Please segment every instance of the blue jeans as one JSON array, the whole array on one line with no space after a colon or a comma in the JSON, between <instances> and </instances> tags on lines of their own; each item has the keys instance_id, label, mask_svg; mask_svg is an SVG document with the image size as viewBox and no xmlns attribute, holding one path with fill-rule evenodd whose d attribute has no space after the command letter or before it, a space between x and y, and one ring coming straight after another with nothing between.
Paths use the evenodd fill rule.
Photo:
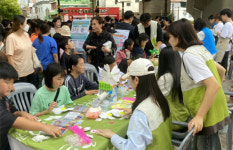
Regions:
<instances>
[{"instance_id":1,"label":"blue jeans","mask_svg":"<svg viewBox=\"0 0 233 150\"><path fill-rule=\"evenodd\" d=\"M221 150L221 145L220 138L218 134L218 131L217 133L210 135L197 135L195 136L193 141L192 150Z\"/></svg>"}]
</instances>

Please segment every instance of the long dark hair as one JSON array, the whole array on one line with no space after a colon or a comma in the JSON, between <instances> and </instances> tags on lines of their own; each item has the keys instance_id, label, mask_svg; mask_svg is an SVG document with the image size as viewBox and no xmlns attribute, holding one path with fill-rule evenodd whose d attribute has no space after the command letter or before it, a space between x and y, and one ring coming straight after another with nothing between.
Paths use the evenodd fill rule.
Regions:
<instances>
[{"instance_id":1,"label":"long dark hair","mask_svg":"<svg viewBox=\"0 0 233 150\"><path fill-rule=\"evenodd\" d=\"M173 35L174 37L179 39L179 41L176 47L184 49L186 49L191 46L194 45L201 45L203 44L198 38L194 28L192 24L186 19L180 19L180 20L173 22L169 27L168 25L167 29L166 29L168 33Z\"/></svg>"},{"instance_id":2,"label":"long dark hair","mask_svg":"<svg viewBox=\"0 0 233 150\"><path fill-rule=\"evenodd\" d=\"M162 76L167 73L171 73L171 74L173 78L173 84L171 90L171 91L172 96L173 102L178 94L179 98L180 103L183 103L183 98L182 94L180 81L181 67L181 58L178 52L177 51L173 51L173 48L170 46L163 48L160 53L159 58L158 76L158 79Z\"/></svg>"},{"instance_id":3,"label":"long dark hair","mask_svg":"<svg viewBox=\"0 0 233 150\"><path fill-rule=\"evenodd\" d=\"M42 43L43 42L43 38L42 34L44 34L49 33L50 29L50 26L48 24L44 23L43 23L40 28L40 34L38 36L39 43Z\"/></svg>"},{"instance_id":4,"label":"long dark hair","mask_svg":"<svg viewBox=\"0 0 233 150\"><path fill-rule=\"evenodd\" d=\"M154 97L153 98L154 103L159 107L160 107L162 112L164 121L170 116L170 111L168 103L166 99L162 93L159 87L158 86L157 81L155 77L155 74L151 74L143 76L138 76L139 80L139 82L136 88L136 100L133 104L132 109L133 112L141 102L150 96ZM154 69L154 67L150 67L149 66L148 71L153 71ZM131 76L131 77L134 81L135 77L135 76Z\"/></svg>"}]
</instances>

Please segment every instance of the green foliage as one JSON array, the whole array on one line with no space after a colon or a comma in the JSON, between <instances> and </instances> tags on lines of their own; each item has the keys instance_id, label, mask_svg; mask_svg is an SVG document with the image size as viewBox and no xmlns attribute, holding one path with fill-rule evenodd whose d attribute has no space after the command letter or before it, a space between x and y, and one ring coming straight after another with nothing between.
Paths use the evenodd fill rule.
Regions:
<instances>
[{"instance_id":1,"label":"green foliage","mask_svg":"<svg viewBox=\"0 0 233 150\"><path fill-rule=\"evenodd\" d=\"M16 15L21 15L22 13L22 12L17 1L18 0L0 0L0 16L3 18L8 18L9 20L13 20L15 14Z\"/></svg>"},{"instance_id":2,"label":"green foliage","mask_svg":"<svg viewBox=\"0 0 233 150\"><path fill-rule=\"evenodd\" d=\"M172 13L168 14L167 17L171 20L172 20L173 23L175 16L173 15L172 17Z\"/></svg>"}]
</instances>

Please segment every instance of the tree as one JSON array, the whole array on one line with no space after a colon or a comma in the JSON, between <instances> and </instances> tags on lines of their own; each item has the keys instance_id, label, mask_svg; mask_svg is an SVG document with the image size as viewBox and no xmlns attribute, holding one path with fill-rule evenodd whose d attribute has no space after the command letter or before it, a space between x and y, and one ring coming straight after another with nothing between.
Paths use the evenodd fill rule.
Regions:
<instances>
[{"instance_id":1,"label":"tree","mask_svg":"<svg viewBox=\"0 0 233 150\"><path fill-rule=\"evenodd\" d=\"M3 18L8 18L9 20L13 20L15 14L16 15L21 15L22 13L22 12L17 1L18 0L0 0L0 16Z\"/></svg>"}]
</instances>

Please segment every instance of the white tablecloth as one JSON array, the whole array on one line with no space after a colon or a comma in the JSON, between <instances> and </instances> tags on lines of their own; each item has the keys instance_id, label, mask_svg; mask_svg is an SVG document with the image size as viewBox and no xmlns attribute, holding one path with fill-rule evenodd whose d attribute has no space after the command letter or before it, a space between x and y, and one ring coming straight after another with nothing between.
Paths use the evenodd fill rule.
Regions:
<instances>
[{"instance_id":1,"label":"white tablecloth","mask_svg":"<svg viewBox=\"0 0 233 150\"><path fill-rule=\"evenodd\" d=\"M11 149L12 150L35 150L33 149L32 148L25 145L16 139L12 137L12 136L8 134L7 137L8 135L8 139Z\"/></svg>"}]
</instances>

